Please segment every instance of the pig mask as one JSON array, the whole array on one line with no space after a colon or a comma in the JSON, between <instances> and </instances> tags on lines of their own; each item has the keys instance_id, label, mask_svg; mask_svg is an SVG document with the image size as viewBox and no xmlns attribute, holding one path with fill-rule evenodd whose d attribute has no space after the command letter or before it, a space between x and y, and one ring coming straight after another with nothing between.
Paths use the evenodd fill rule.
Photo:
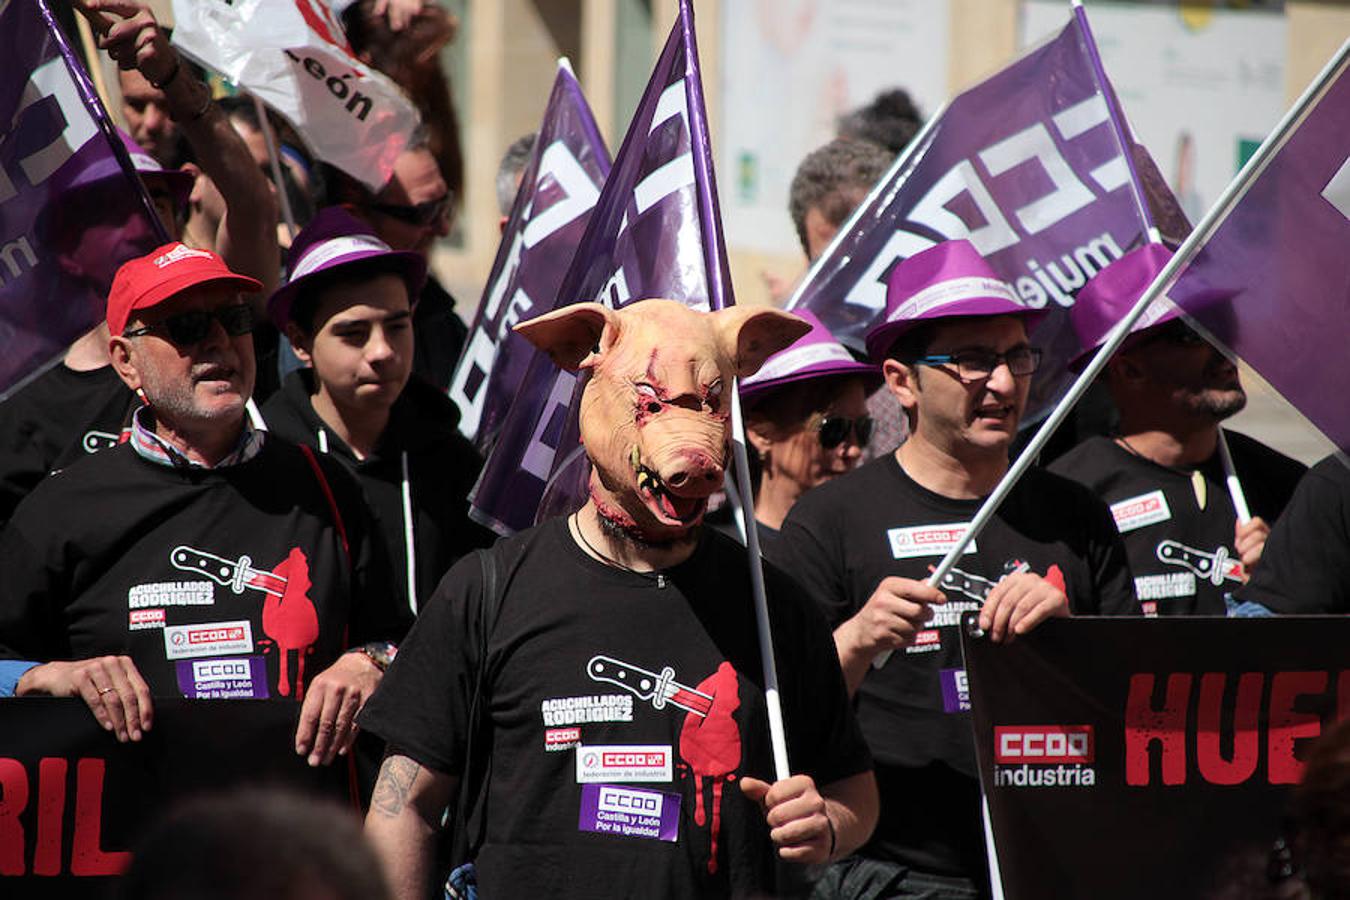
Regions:
<instances>
[{"instance_id":1,"label":"pig mask","mask_svg":"<svg viewBox=\"0 0 1350 900\"><path fill-rule=\"evenodd\" d=\"M733 377L751 376L767 358L809 331L807 322L789 313L762 307L734 307L711 313L698 312L676 301L649 298L616 311L596 302L574 304L517 325L515 329L565 369L590 371L580 406L580 436L593 466L589 490L602 520L638 542L656 545L680 541L702 520L709 496L721 487L726 463Z\"/></svg>"}]
</instances>

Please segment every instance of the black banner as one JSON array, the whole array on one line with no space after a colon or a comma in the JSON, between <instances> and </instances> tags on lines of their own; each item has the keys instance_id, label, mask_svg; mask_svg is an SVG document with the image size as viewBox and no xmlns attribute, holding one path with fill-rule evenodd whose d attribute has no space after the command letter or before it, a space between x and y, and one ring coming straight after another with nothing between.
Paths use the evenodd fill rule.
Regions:
<instances>
[{"instance_id":1,"label":"black banner","mask_svg":"<svg viewBox=\"0 0 1350 900\"><path fill-rule=\"evenodd\" d=\"M1203 898L1241 870L1261 869L1279 832L1290 786L1299 780L1309 745L1331 722L1350 713L1350 670L1346 670L1350 619L1329 617L1222 619L1194 618L1053 620L1006 647L962 631L981 780L988 801L1005 895L1010 900L1042 900L1047 897L1138 898Z\"/></svg>"},{"instance_id":2,"label":"black banner","mask_svg":"<svg viewBox=\"0 0 1350 900\"><path fill-rule=\"evenodd\" d=\"M110 897L115 875L125 868L139 834L179 797L242 785L275 785L347 799L348 770L345 757L329 768L312 769L292 749L300 705L289 701L156 699L154 724L139 743L120 744L99 726L82 700L46 698L0 699L0 898Z\"/></svg>"}]
</instances>

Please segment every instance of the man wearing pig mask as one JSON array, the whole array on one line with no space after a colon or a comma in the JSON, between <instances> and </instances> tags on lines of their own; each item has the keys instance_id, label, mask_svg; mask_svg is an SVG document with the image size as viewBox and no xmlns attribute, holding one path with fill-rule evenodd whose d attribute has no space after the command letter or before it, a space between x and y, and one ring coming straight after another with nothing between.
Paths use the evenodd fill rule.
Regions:
<instances>
[{"instance_id":1,"label":"man wearing pig mask","mask_svg":"<svg viewBox=\"0 0 1350 900\"><path fill-rule=\"evenodd\" d=\"M593 465L588 502L574 515L546 522L456 564L433 596L360 723L390 743L365 825L399 897L422 898L431 880L436 832L464 782L469 841L483 897L702 897L770 895L787 871L774 860L816 865L849 854L868 837L878 804L869 755L852 715L828 629L808 597L771 565L765 571L793 777L771 784L773 770L748 564L743 548L700 524L708 498L724 481L732 384L807 331L806 323L779 310L734 308L707 314L667 300L644 300L617 312L595 303L575 304L516 327L563 367L590 373L581 406L581 436Z\"/></svg>"}]
</instances>

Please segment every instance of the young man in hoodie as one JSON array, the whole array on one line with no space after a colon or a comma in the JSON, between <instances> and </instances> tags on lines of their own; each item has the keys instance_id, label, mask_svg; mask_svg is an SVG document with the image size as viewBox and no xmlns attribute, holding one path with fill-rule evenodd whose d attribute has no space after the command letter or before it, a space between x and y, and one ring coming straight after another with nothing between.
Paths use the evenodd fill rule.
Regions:
<instances>
[{"instance_id":1,"label":"young man in hoodie","mask_svg":"<svg viewBox=\"0 0 1350 900\"><path fill-rule=\"evenodd\" d=\"M474 448L457 432L458 410L441 391L411 376L414 340L412 303L425 277L425 261L420 254L391 250L370 228L340 207L325 208L297 237L288 256L289 281L269 299L269 312L307 368L293 372L262 410L267 426L279 435L343 460L356 470L400 575L399 593L415 613L453 563L468 551L491 543L492 534L469 520L467 497L482 464Z\"/></svg>"}]
</instances>

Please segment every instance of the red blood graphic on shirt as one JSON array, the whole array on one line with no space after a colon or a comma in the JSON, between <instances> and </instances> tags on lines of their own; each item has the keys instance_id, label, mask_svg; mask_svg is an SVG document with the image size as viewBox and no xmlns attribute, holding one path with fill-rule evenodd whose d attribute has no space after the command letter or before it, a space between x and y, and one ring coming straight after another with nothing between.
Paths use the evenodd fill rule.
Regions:
<instances>
[{"instance_id":1,"label":"red blood graphic on shirt","mask_svg":"<svg viewBox=\"0 0 1350 900\"><path fill-rule=\"evenodd\" d=\"M708 777L712 783L709 873L717 871L717 852L721 821L721 802L724 785L729 782L741 759L741 741L738 726L732 715L740 706L736 672L728 662L722 662L716 673L697 685L697 690L714 698L707 717L687 713L680 735L680 756L690 767L695 777L696 801L694 820L699 826L706 825L708 817L703 798L703 780Z\"/></svg>"},{"instance_id":2,"label":"red blood graphic on shirt","mask_svg":"<svg viewBox=\"0 0 1350 900\"><path fill-rule=\"evenodd\" d=\"M1065 578L1060 567L1056 564L1052 564L1048 569L1044 577L1045 581L1056 588L1063 593L1067 593Z\"/></svg>"},{"instance_id":3,"label":"red blood graphic on shirt","mask_svg":"<svg viewBox=\"0 0 1350 900\"><path fill-rule=\"evenodd\" d=\"M287 580L281 597L270 594L265 599L262 614L263 632L275 642L279 653L279 673L278 694L289 697L291 691L288 660L290 650L297 650L297 671L295 679L295 698L302 701L304 693L304 659L306 651L315 643L319 632L316 609L307 594L311 585L306 555L298 548L293 548L285 559L273 569L272 575Z\"/></svg>"}]
</instances>

